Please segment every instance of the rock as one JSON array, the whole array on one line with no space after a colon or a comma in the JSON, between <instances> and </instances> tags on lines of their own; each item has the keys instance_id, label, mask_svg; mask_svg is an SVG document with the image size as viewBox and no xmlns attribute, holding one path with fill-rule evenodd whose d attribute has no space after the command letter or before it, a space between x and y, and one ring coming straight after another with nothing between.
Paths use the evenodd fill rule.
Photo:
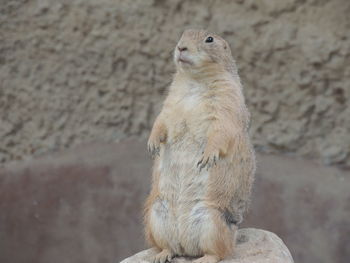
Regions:
<instances>
[{"instance_id":1,"label":"rock","mask_svg":"<svg viewBox=\"0 0 350 263\"><path fill-rule=\"evenodd\" d=\"M246 228L241 230L240 228L237 240L237 245L233 259L221 261L228 263L263 263L267 262L274 263L290 263L294 262L292 257L288 249L277 235L268 231L251 228ZM153 261L149 260L157 253L156 249L152 248L138 253L120 262L123 263L148 263ZM193 259L180 257L173 259L172 263L186 263L193 262Z\"/></svg>"}]
</instances>

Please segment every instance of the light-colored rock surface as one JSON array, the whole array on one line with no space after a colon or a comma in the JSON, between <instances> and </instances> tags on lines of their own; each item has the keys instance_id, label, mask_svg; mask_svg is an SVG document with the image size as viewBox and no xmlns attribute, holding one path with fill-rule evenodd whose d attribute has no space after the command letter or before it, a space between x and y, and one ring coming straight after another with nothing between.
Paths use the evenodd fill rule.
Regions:
<instances>
[{"instance_id":1,"label":"light-colored rock surface","mask_svg":"<svg viewBox=\"0 0 350 263\"><path fill-rule=\"evenodd\" d=\"M327 1L323 0L286 1L274 0L207 1L163 0L68 0L6 0L0 4L0 162L21 159L90 141L112 141L129 136L146 137L157 113L174 68L172 61L172 50L182 31L189 27L207 28L225 37L231 45L244 85L249 108L252 113L252 134L254 143L258 149L269 152L292 153L314 157L328 164L350 165L350 105L350 39L349 35L350 19L350 1L342 0Z\"/></svg>"},{"instance_id":2,"label":"light-colored rock surface","mask_svg":"<svg viewBox=\"0 0 350 263\"><path fill-rule=\"evenodd\" d=\"M221 261L227 263L292 263L293 259L288 249L280 238L273 233L259 229L248 228L244 229L240 229L238 236L237 245L234 258L232 259ZM141 252L133 256L122 261L121 263L152 263L151 258L158 252L154 249L150 249ZM176 263L188 263L193 262L194 259L176 258L171 262Z\"/></svg>"}]
</instances>

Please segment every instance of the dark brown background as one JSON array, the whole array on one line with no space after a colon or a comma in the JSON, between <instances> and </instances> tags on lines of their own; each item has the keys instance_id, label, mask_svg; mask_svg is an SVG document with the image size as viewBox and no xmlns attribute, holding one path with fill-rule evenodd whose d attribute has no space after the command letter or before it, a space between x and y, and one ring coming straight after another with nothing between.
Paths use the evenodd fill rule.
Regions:
<instances>
[{"instance_id":1,"label":"dark brown background","mask_svg":"<svg viewBox=\"0 0 350 263\"><path fill-rule=\"evenodd\" d=\"M95 144L83 146L47 157L14 165L9 165L0 171L0 263L51 263L60 262L75 263L116 262L145 248L142 235L142 205L150 186L150 177L151 161L145 150L145 142L131 140L115 144ZM244 227L257 227L272 231L279 235L289 248L296 262L319 263L347 263L350 259L350 180L349 173L335 168L328 168L307 161L286 157L259 154L256 180L251 210L244 223Z\"/></svg>"},{"instance_id":2,"label":"dark brown background","mask_svg":"<svg viewBox=\"0 0 350 263\"><path fill-rule=\"evenodd\" d=\"M261 151L311 157L326 164L350 166L350 35L350 0L217 0L39 0L7 0L0 3L0 163L25 159L92 141L112 142L130 136L146 138L163 100L174 70L172 51L182 32L187 28L206 28L223 36L230 44L240 72L249 109L252 114L251 136L255 146Z\"/></svg>"}]
</instances>

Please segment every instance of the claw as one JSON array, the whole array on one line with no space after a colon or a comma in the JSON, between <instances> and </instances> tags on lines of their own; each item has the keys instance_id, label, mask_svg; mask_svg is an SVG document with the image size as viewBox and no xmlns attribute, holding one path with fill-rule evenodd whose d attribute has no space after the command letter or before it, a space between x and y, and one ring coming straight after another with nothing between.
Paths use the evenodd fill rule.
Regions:
<instances>
[{"instance_id":1,"label":"claw","mask_svg":"<svg viewBox=\"0 0 350 263\"><path fill-rule=\"evenodd\" d=\"M199 162L197 165L198 167L199 165L200 173L202 169L207 165L209 158L206 158L206 161L204 156Z\"/></svg>"},{"instance_id":2,"label":"claw","mask_svg":"<svg viewBox=\"0 0 350 263\"><path fill-rule=\"evenodd\" d=\"M201 160L197 163L197 167L199 167L200 173L202 169L206 167L207 171L212 167L216 166L219 159L218 153L216 152L213 153L208 155L206 154L202 156Z\"/></svg>"},{"instance_id":3,"label":"claw","mask_svg":"<svg viewBox=\"0 0 350 263\"><path fill-rule=\"evenodd\" d=\"M157 154L159 157L160 153L160 149L159 145L158 147L153 143L149 142L147 148L149 153L151 154L152 158L156 158L155 157Z\"/></svg>"}]
</instances>

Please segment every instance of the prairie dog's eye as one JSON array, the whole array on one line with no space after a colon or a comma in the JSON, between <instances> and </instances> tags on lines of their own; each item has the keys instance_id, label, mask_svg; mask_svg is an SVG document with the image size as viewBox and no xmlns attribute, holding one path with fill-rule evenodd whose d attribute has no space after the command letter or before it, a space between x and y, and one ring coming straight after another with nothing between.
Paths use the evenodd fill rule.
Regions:
<instances>
[{"instance_id":1,"label":"prairie dog's eye","mask_svg":"<svg viewBox=\"0 0 350 263\"><path fill-rule=\"evenodd\" d=\"M207 37L205 41L206 43L210 43L214 41L214 38L210 36L208 37Z\"/></svg>"}]
</instances>

